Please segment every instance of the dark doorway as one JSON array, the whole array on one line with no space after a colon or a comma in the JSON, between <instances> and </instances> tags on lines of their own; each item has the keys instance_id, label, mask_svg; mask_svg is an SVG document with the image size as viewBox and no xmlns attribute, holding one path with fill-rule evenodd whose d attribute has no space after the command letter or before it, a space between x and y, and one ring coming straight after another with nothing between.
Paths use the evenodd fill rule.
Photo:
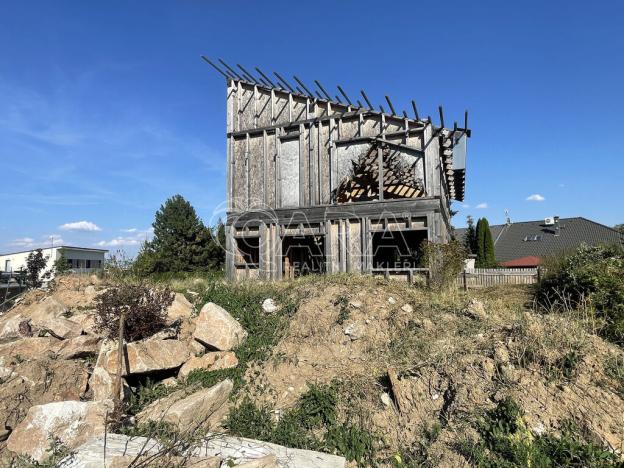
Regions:
<instances>
[{"instance_id":1,"label":"dark doorway","mask_svg":"<svg viewBox=\"0 0 624 468\"><path fill-rule=\"evenodd\" d=\"M427 231L421 230L408 230L404 231L388 231L373 233L372 241L373 269L387 269L418 268L422 256L421 247L422 242L427 239Z\"/></svg>"},{"instance_id":2,"label":"dark doorway","mask_svg":"<svg viewBox=\"0 0 624 468\"><path fill-rule=\"evenodd\" d=\"M324 236L306 235L308 236L285 236L282 244L283 272L283 278L292 278L309 274L317 274L325 272L325 255Z\"/></svg>"},{"instance_id":3,"label":"dark doorway","mask_svg":"<svg viewBox=\"0 0 624 468\"><path fill-rule=\"evenodd\" d=\"M237 249L236 262L238 265L245 266L249 268L259 268L260 255L259 238L257 237L246 237L244 238L237 238L236 243Z\"/></svg>"}]
</instances>

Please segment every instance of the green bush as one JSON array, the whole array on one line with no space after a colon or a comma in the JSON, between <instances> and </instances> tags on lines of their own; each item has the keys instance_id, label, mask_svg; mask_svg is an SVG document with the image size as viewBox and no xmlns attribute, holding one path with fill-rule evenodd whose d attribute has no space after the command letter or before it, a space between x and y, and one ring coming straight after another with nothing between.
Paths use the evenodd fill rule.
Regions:
<instances>
[{"instance_id":1,"label":"green bush","mask_svg":"<svg viewBox=\"0 0 624 468\"><path fill-rule=\"evenodd\" d=\"M284 412L276 423L273 419L270 410L266 407L259 407L246 397L241 404L231 410L225 424L231 434L243 437L258 439L290 447L342 454L349 460L357 462L361 466L368 466L373 460L374 449L372 435L361 425L338 421L336 410L338 402L338 393L337 384L323 385L312 384L307 392L300 397L296 406Z\"/></svg>"},{"instance_id":2,"label":"green bush","mask_svg":"<svg viewBox=\"0 0 624 468\"><path fill-rule=\"evenodd\" d=\"M435 289L441 290L454 286L458 274L463 270L467 253L463 245L458 240L453 240L445 244L426 241L422 242L422 249L423 255L421 263L422 266L430 269L430 286Z\"/></svg>"},{"instance_id":3,"label":"green bush","mask_svg":"<svg viewBox=\"0 0 624 468\"><path fill-rule=\"evenodd\" d=\"M560 436L556 437L552 434L535 435L528 429L523 417L523 411L514 400L508 398L503 400L492 410L486 413L477 428L481 436L481 441L464 441L459 443L457 449L471 462L480 467L510 467L523 466L550 467L554 466L585 467L621 466L621 461L617 455L605 449L582 434L578 427L570 422L563 424Z\"/></svg>"},{"instance_id":4,"label":"green bush","mask_svg":"<svg viewBox=\"0 0 624 468\"><path fill-rule=\"evenodd\" d=\"M601 246L593 246L581 245L576 251L557 259L550 259L547 263L547 273L538 286L537 300L540 305L549 310L567 311L582 307L588 309L604 322L603 335L617 344L624 345L624 249L619 245Z\"/></svg>"}]
</instances>

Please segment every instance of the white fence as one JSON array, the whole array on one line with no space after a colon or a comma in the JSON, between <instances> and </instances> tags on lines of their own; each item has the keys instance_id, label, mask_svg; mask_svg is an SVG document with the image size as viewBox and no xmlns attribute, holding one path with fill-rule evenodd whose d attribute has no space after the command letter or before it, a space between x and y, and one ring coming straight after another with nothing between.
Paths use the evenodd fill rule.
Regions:
<instances>
[{"instance_id":1,"label":"white fence","mask_svg":"<svg viewBox=\"0 0 624 468\"><path fill-rule=\"evenodd\" d=\"M458 275L457 281L457 285L465 289L472 287L483 287L494 286L504 284L534 284L538 282L540 278L540 272L539 268L507 268L493 269L475 268L473 269L467 269Z\"/></svg>"}]
</instances>

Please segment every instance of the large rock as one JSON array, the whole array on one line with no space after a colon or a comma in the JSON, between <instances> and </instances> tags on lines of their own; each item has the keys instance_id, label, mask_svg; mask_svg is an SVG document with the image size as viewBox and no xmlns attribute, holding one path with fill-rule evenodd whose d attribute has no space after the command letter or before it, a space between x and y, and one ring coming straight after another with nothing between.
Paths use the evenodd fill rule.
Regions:
<instances>
[{"instance_id":1,"label":"large rock","mask_svg":"<svg viewBox=\"0 0 624 468\"><path fill-rule=\"evenodd\" d=\"M49 455L48 449L53 438L57 438L70 449L74 449L93 437L104 433L106 413L112 409L112 404L108 402L94 402L62 401L31 407L23 421L18 424L11 434L7 442L7 448L14 453L31 457L38 462L44 461Z\"/></svg>"},{"instance_id":2,"label":"large rock","mask_svg":"<svg viewBox=\"0 0 624 468\"><path fill-rule=\"evenodd\" d=\"M23 322L27 322L31 321L20 314L16 314L9 317L4 317L0 322L0 342L24 337L24 334L20 328L20 324Z\"/></svg>"},{"instance_id":3,"label":"large rock","mask_svg":"<svg viewBox=\"0 0 624 468\"><path fill-rule=\"evenodd\" d=\"M232 380L226 379L215 386L187 395L185 390L178 391L151 404L137 415L137 422L146 422L151 421L158 422L162 421L170 423L178 427L182 431L192 432L200 428L214 429L225 414L226 404L233 387Z\"/></svg>"},{"instance_id":4,"label":"large rock","mask_svg":"<svg viewBox=\"0 0 624 468\"><path fill-rule=\"evenodd\" d=\"M167 340L149 339L144 341L132 342L125 345L125 356L122 357L123 367L122 375L141 374L170 369L179 368L190 356L190 352L186 343L175 340ZM111 374L117 374L117 361L118 357L117 346L112 346L108 342L107 348L103 353L101 350L97 365L104 368Z\"/></svg>"},{"instance_id":5,"label":"large rock","mask_svg":"<svg viewBox=\"0 0 624 468\"><path fill-rule=\"evenodd\" d=\"M64 359L74 359L85 358L93 356L97 356L99 351L101 338L93 335L80 335L80 336L62 341L59 346L58 351L58 357Z\"/></svg>"},{"instance_id":6,"label":"large rock","mask_svg":"<svg viewBox=\"0 0 624 468\"><path fill-rule=\"evenodd\" d=\"M5 381L0 386L0 428L8 427L13 428L23 419L27 411L32 405L49 403L54 401L77 400L83 398L86 390L88 375L86 368L78 361L42 360L23 362L11 367L11 373Z\"/></svg>"},{"instance_id":7,"label":"large rock","mask_svg":"<svg viewBox=\"0 0 624 468\"><path fill-rule=\"evenodd\" d=\"M102 367L96 365L89 379L89 388L91 395L91 399L95 401L99 401L113 399L114 393L115 380L116 376L109 373ZM122 377L122 387L120 393L121 401L129 398L131 391L125 380Z\"/></svg>"},{"instance_id":8,"label":"large rock","mask_svg":"<svg viewBox=\"0 0 624 468\"><path fill-rule=\"evenodd\" d=\"M85 333L92 334L97 334L95 316L93 312L83 312L85 313L76 314L71 316L71 321L78 323L82 328Z\"/></svg>"},{"instance_id":9,"label":"large rock","mask_svg":"<svg viewBox=\"0 0 624 468\"><path fill-rule=\"evenodd\" d=\"M235 348L243 342L247 336L247 332L243 328L225 309L211 302L203 306L196 321L196 327L193 336L195 339L207 346L218 350L225 351L231 350Z\"/></svg>"},{"instance_id":10,"label":"large rock","mask_svg":"<svg viewBox=\"0 0 624 468\"><path fill-rule=\"evenodd\" d=\"M53 297L48 297L29 308L24 315L30 318L34 321L53 319L64 316L67 312L67 306Z\"/></svg>"},{"instance_id":11,"label":"large rock","mask_svg":"<svg viewBox=\"0 0 624 468\"><path fill-rule=\"evenodd\" d=\"M264 462L270 461L265 457L273 455L277 458L277 466L281 467L314 468L345 468L346 461L344 457L308 450L290 448L266 442L250 439L228 436L220 434L208 434L202 445L192 450L190 455L198 457L207 457L217 455L226 460L230 460L237 465L260 460Z\"/></svg>"},{"instance_id":12,"label":"large rock","mask_svg":"<svg viewBox=\"0 0 624 468\"><path fill-rule=\"evenodd\" d=\"M214 456L200 458L187 456L181 457L164 455L160 457L156 456L161 451L161 447L157 440L143 437L134 437L118 434L108 434L105 441L103 436L93 438L78 448L73 455L69 456L60 463L61 468L127 468L133 462L132 466L153 466L157 467L174 466L183 466L197 468L219 468L221 464L221 458Z\"/></svg>"},{"instance_id":13,"label":"large rock","mask_svg":"<svg viewBox=\"0 0 624 468\"><path fill-rule=\"evenodd\" d=\"M43 331L49 331L52 336L64 339L73 338L81 335L83 330L81 325L78 323L63 317L54 318L39 320L34 320L30 323L34 328Z\"/></svg>"},{"instance_id":14,"label":"large rock","mask_svg":"<svg viewBox=\"0 0 624 468\"><path fill-rule=\"evenodd\" d=\"M187 377L190 372L197 369L201 369L210 371L235 367L239 364L235 354L230 351L219 351L215 352L210 352L198 357L191 357L181 368L178 374L179 379Z\"/></svg>"},{"instance_id":15,"label":"large rock","mask_svg":"<svg viewBox=\"0 0 624 468\"><path fill-rule=\"evenodd\" d=\"M173 301L171 305L167 310L167 318L169 321L173 321L179 318L190 318L194 310L194 306L188 301L184 295L180 293L176 293Z\"/></svg>"},{"instance_id":16,"label":"large rock","mask_svg":"<svg viewBox=\"0 0 624 468\"><path fill-rule=\"evenodd\" d=\"M34 337L30 338L25 338L12 342L0 345L0 357L4 357L7 362L10 360L17 362L32 360L37 360L55 357L63 341L52 337Z\"/></svg>"}]
</instances>

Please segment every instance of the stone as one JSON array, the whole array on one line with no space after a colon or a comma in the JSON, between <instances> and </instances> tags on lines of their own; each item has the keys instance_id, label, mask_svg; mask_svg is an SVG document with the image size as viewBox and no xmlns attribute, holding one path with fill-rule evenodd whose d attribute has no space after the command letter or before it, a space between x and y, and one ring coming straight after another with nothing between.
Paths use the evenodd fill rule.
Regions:
<instances>
[{"instance_id":1,"label":"stone","mask_svg":"<svg viewBox=\"0 0 624 468\"><path fill-rule=\"evenodd\" d=\"M44 462L49 456L48 450L52 437L57 438L70 449L74 449L94 436L103 434L105 430L105 421L106 413L112 409L112 402L96 402L62 401L40 405L32 406L25 417L12 432L7 441L7 448L14 453L31 457L38 462Z\"/></svg>"},{"instance_id":2,"label":"stone","mask_svg":"<svg viewBox=\"0 0 624 468\"><path fill-rule=\"evenodd\" d=\"M96 288L92 285L90 285L86 287L84 291L85 296L90 299L94 298L97 294Z\"/></svg>"},{"instance_id":3,"label":"stone","mask_svg":"<svg viewBox=\"0 0 624 468\"><path fill-rule=\"evenodd\" d=\"M404 304L401 308L401 310L407 313L413 313L413 307L409 304Z\"/></svg>"},{"instance_id":4,"label":"stone","mask_svg":"<svg viewBox=\"0 0 624 468\"><path fill-rule=\"evenodd\" d=\"M24 316L18 314L10 317L4 318L0 322L0 341L7 341L13 339L25 337L24 336L20 327L20 326L23 321L27 321Z\"/></svg>"},{"instance_id":5,"label":"stone","mask_svg":"<svg viewBox=\"0 0 624 468\"><path fill-rule=\"evenodd\" d=\"M97 334L95 317L93 312L86 312L84 313L76 314L71 316L72 321L79 324L82 328L83 332L90 334Z\"/></svg>"},{"instance_id":6,"label":"stone","mask_svg":"<svg viewBox=\"0 0 624 468\"><path fill-rule=\"evenodd\" d=\"M78 400L84 397L87 385L88 374L84 365L78 361L44 360L18 363L11 372L10 378L2 382L0 386L0 428L14 428L25 415L29 407L33 405L49 403L55 401Z\"/></svg>"},{"instance_id":7,"label":"stone","mask_svg":"<svg viewBox=\"0 0 624 468\"><path fill-rule=\"evenodd\" d=\"M176 340L169 340L147 339L148 340L127 343L125 346L125 355L122 360L123 364L123 370L122 375L142 374L180 367L191 356L187 345L183 342ZM98 358L97 365L103 367L111 374L117 374L117 346L107 344L107 349L101 350Z\"/></svg>"},{"instance_id":8,"label":"stone","mask_svg":"<svg viewBox=\"0 0 624 468\"><path fill-rule=\"evenodd\" d=\"M86 390L88 381L88 373L84 365L78 362L69 362L57 360L40 360L36 361L30 361L17 364L14 368L14 373L26 381L31 387L34 393L38 393L44 396L43 401L78 400L83 396Z\"/></svg>"},{"instance_id":9,"label":"stone","mask_svg":"<svg viewBox=\"0 0 624 468\"><path fill-rule=\"evenodd\" d=\"M178 384L178 382L176 378L172 377L168 377L161 381L160 384L170 388L172 387L176 387Z\"/></svg>"},{"instance_id":10,"label":"stone","mask_svg":"<svg viewBox=\"0 0 624 468\"><path fill-rule=\"evenodd\" d=\"M204 345L194 339L189 342L189 348L191 352L192 355L197 357L202 355L206 352L206 348Z\"/></svg>"},{"instance_id":11,"label":"stone","mask_svg":"<svg viewBox=\"0 0 624 468\"><path fill-rule=\"evenodd\" d=\"M277 458L275 454L271 454L269 455L236 465L234 466L241 468L278 468L278 462Z\"/></svg>"},{"instance_id":12,"label":"stone","mask_svg":"<svg viewBox=\"0 0 624 468\"><path fill-rule=\"evenodd\" d=\"M74 453L63 460L60 465L64 468L126 468L130 466L150 466L163 467L168 466L172 467L183 466L197 468L220 468L222 459L218 456L198 457L164 455L153 459L146 458L162 452L162 448L157 440L134 436L134 437L118 434L108 433L105 440L104 436L94 437L76 449Z\"/></svg>"},{"instance_id":13,"label":"stone","mask_svg":"<svg viewBox=\"0 0 624 468\"><path fill-rule=\"evenodd\" d=\"M52 319L34 320L31 322L34 327L42 331L49 331L50 334L55 337L64 339L77 337L81 335L83 330L80 324L63 317L57 317Z\"/></svg>"},{"instance_id":14,"label":"stone","mask_svg":"<svg viewBox=\"0 0 624 468\"><path fill-rule=\"evenodd\" d=\"M136 416L138 422L145 422L152 421L157 422L164 421L172 424L182 431L193 431L200 428L214 429L225 414L224 410L228 409L226 404L233 387L233 383L229 378L209 388L202 389L187 396L184 389L173 393L152 403Z\"/></svg>"},{"instance_id":15,"label":"stone","mask_svg":"<svg viewBox=\"0 0 624 468\"><path fill-rule=\"evenodd\" d=\"M493 355L494 359L497 364L504 364L509 363L510 359L509 351L505 345L501 343L497 343L494 347Z\"/></svg>"},{"instance_id":16,"label":"stone","mask_svg":"<svg viewBox=\"0 0 624 468\"><path fill-rule=\"evenodd\" d=\"M247 333L239 323L223 308L211 302L203 306L197 318L195 330L193 336L196 340L211 348L222 351L228 351L233 349L240 345L247 337Z\"/></svg>"},{"instance_id":17,"label":"stone","mask_svg":"<svg viewBox=\"0 0 624 468\"><path fill-rule=\"evenodd\" d=\"M59 358L64 359L76 359L85 358L93 356L97 356L99 351L101 338L93 335L82 335L62 341L57 353Z\"/></svg>"},{"instance_id":18,"label":"stone","mask_svg":"<svg viewBox=\"0 0 624 468\"><path fill-rule=\"evenodd\" d=\"M218 456L225 460L230 460L235 464L247 463L273 454L278 459L278 466L304 468L345 468L346 462L344 457L308 450L290 448L266 442L251 439L228 436L223 434L208 434L202 445L192 450L191 455L201 457Z\"/></svg>"},{"instance_id":19,"label":"stone","mask_svg":"<svg viewBox=\"0 0 624 468\"><path fill-rule=\"evenodd\" d=\"M6 362L12 361L17 362L32 360L37 360L55 357L63 341L53 337L33 337L26 338L0 345L0 357L4 357Z\"/></svg>"},{"instance_id":20,"label":"stone","mask_svg":"<svg viewBox=\"0 0 624 468\"><path fill-rule=\"evenodd\" d=\"M464 309L464 313L468 316L474 319L481 320L487 318L487 314L483 302L473 298L469 301L467 305Z\"/></svg>"},{"instance_id":21,"label":"stone","mask_svg":"<svg viewBox=\"0 0 624 468\"><path fill-rule=\"evenodd\" d=\"M180 293L176 293L173 301L171 305L167 310L167 318L169 321L173 321L179 318L187 318L191 317L194 311L194 306L188 301L184 295Z\"/></svg>"},{"instance_id":22,"label":"stone","mask_svg":"<svg viewBox=\"0 0 624 468\"><path fill-rule=\"evenodd\" d=\"M279 310L279 309L274 300L270 298L268 298L263 301L262 306L264 312L269 313L273 313Z\"/></svg>"},{"instance_id":23,"label":"stone","mask_svg":"<svg viewBox=\"0 0 624 468\"><path fill-rule=\"evenodd\" d=\"M115 380L116 376L109 373L102 367L96 365L89 379L89 387L92 400L99 401L113 399ZM120 398L123 400L127 400L130 396L131 392L129 387L125 380L122 377L122 388L120 394Z\"/></svg>"},{"instance_id":24,"label":"stone","mask_svg":"<svg viewBox=\"0 0 624 468\"><path fill-rule=\"evenodd\" d=\"M181 368L178 374L178 378L186 378L190 372L196 369L202 369L210 371L235 367L239 364L235 354L230 351L218 351L216 352L210 352L198 357L191 357Z\"/></svg>"},{"instance_id":25,"label":"stone","mask_svg":"<svg viewBox=\"0 0 624 468\"><path fill-rule=\"evenodd\" d=\"M381 401L384 405L389 407L392 406L392 400L389 394L384 392L385 393L382 393L380 397Z\"/></svg>"},{"instance_id":26,"label":"stone","mask_svg":"<svg viewBox=\"0 0 624 468\"><path fill-rule=\"evenodd\" d=\"M52 297L48 297L31 307L25 315L35 321L53 319L64 316L67 312L67 307L60 301Z\"/></svg>"},{"instance_id":27,"label":"stone","mask_svg":"<svg viewBox=\"0 0 624 468\"><path fill-rule=\"evenodd\" d=\"M354 341L361 338L364 334L363 328L355 323L352 323L345 327L344 332L344 334L348 336L352 341Z\"/></svg>"},{"instance_id":28,"label":"stone","mask_svg":"<svg viewBox=\"0 0 624 468\"><path fill-rule=\"evenodd\" d=\"M396 299L392 297L389 297L387 301L388 303L392 305L396 304Z\"/></svg>"},{"instance_id":29,"label":"stone","mask_svg":"<svg viewBox=\"0 0 624 468\"><path fill-rule=\"evenodd\" d=\"M363 305L361 301L357 300L352 300L354 301L350 301L349 304L352 308L358 309L362 308Z\"/></svg>"}]
</instances>

